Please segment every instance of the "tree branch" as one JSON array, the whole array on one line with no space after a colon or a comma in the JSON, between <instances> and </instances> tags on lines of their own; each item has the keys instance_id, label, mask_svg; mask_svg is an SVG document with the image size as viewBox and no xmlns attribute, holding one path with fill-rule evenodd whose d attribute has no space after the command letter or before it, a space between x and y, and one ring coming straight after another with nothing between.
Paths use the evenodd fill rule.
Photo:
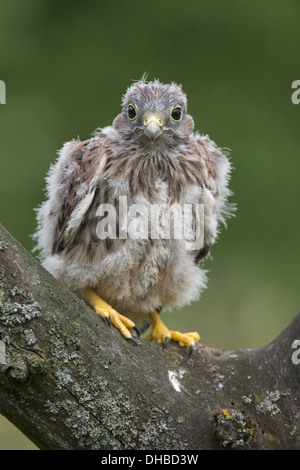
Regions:
<instances>
[{"instance_id":1,"label":"tree branch","mask_svg":"<svg viewBox=\"0 0 300 470\"><path fill-rule=\"evenodd\" d=\"M104 449L187 450L233 448L260 449L282 449L299 448L300 402L300 366L292 362L292 344L300 333L300 315L272 342L259 349L230 351L213 349L198 344L191 358L175 344L169 344L164 352L160 346L141 339L137 347L123 339L117 330L108 327L93 311L46 272L6 230L0 227L0 411L41 449Z\"/></svg>"}]
</instances>

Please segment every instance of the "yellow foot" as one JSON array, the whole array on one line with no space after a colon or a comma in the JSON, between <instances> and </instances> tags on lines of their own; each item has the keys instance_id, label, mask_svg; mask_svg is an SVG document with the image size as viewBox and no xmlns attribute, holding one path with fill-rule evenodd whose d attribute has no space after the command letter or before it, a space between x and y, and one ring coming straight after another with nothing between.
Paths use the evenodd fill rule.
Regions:
<instances>
[{"instance_id":1,"label":"yellow foot","mask_svg":"<svg viewBox=\"0 0 300 470\"><path fill-rule=\"evenodd\" d=\"M112 324L117 328L126 339L130 340L136 344L138 344L136 340L132 335L130 330L135 330L139 337L139 332L133 321L126 317L120 314L108 304L98 296L96 292L92 289L88 288L85 293L87 298L94 308L97 313L103 318L105 319L109 326Z\"/></svg>"},{"instance_id":2,"label":"yellow foot","mask_svg":"<svg viewBox=\"0 0 300 470\"><path fill-rule=\"evenodd\" d=\"M194 349L195 342L201 339L197 332L190 332L183 334L177 331L170 331L164 324L155 310L150 316L152 324L152 330L150 335L145 338L147 340L162 343L164 348L166 347L167 343L171 340L178 342L180 346L187 346L190 357Z\"/></svg>"}]
</instances>

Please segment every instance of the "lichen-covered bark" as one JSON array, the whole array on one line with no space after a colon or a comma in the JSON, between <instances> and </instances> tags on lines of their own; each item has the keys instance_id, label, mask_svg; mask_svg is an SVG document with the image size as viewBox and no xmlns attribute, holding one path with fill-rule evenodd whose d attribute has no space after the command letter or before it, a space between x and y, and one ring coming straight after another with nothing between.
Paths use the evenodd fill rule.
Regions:
<instances>
[{"instance_id":1,"label":"lichen-covered bark","mask_svg":"<svg viewBox=\"0 0 300 470\"><path fill-rule=\"evenodd\" d=\"M110 328L86 305L62 286L48 273L0 226L0 412L16 425L41 449L103 449L188 450L234 448L257 449L280 449L299 448L300 406L300 366L291 362L293 341L300 337L300 315L271 343L260 349L231 351L210 349L200 343L189 360L186 351L171 343L164 352L160 346L140 339L139 346L126 342L114 328Z\"/></svg>"}]
</instances>

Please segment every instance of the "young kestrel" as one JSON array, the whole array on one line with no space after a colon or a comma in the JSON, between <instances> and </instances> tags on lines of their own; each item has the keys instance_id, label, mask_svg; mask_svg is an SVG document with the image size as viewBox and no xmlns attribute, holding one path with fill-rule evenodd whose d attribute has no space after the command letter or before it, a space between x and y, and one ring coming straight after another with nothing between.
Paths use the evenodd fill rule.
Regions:
<instances>
[{"instance_id":1,"label":"young kestrel","mask_svg":"<svg viewBox=\"0 0 300 470\"><path fill-rule=\"evenodd\" d=\"M201 338L196 332L182 334L168 329L160 319L159 312L171 306L181 306L197 299L206 282L205 273L198 264L208 253L217 236L220 222L224 222L231 209L226 200L230 194L228 187L230 164L224 153L209 137L193 132L194 124L192 117L187 114L187 99L180 86L173 83L165 85L156 80L149 82L143 79L129 87L123 99L122 111L114 120L112 125L95 132L94 137L84 141L74 140L66 143L60 151L58 160L50 169L47 179L48 200L42 204L37 213L38 227L35 236L43 264L55 277L93 306L96 312L117 328L125 338L136 342L132 329L144 331L152 323L152 331L147 339L161 343L165 346L170 339L188 347L189 353L193 351L195 342ZM201 218L201 245L191 244ZM178 213L170 211L170 207L193 208L179 217ZM174 229L180 219L183 230L176 234ZM170 222L169 230L165 230L166 220Z\"/></svg>"}]
</instances>

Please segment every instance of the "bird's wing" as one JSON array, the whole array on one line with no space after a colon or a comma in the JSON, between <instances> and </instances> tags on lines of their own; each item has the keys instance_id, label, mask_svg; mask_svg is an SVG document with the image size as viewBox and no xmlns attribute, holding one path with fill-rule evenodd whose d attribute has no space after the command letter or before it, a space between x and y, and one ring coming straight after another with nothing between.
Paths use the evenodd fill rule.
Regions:
<instances>
[{"instance_id":1,"label":"bird's wing","mask_svg":"<svg viewBox=\"0 0 300 470\"><path fill-rule=\"evenodd\" d=\"M212 193L216 201L218 217L221 217L222 210L226 209L221 205L227 202L227 198L231 193L228 187L231 169L231 165L229 159L228 160L229 149L221 149L207 136L197 136L195 138L198 154L204 169L205 179L205 185Z\"/></svg>"},{"instance_id":2,"label":"bird's wing","mask_svg":"<svg viewBox=\"0 0 300 470\"><path fill-rule=\"evenodd\" d=\"M196 158L198 158L202 181L204 210L204 244L202 248L196 255L196 260L199 261L205 257L208 253L217 236L219 225L221 223L226 224L226 218L232 215L235 209L233 205L228 203L228 198L231 194L228 185L231 169L230 162L227 157L229 152L228 149L221 149L207 136L197 135L193 137L193 143L196 149Z\"/></svg>"},{"instance_id":3,"label":"bird's wing","mask_svg":"<svg viewBox=\"0 0 300 470\"><path fill-rule=\"evenodd\" d=\"M65 144L59 153L59 157L55 165L51 167L47 180L47 184L48 200L39 208L37 216L39 225L38 230L35 237L38 241L37 249L41 250L41 257L45 257L51 254L60 253L65 247L76 231L83 222L94 198L98 182L106 160L105 147L100 137L99 136L83 142L77 141L72 141Z\"/></svg>"}]
</instances>

